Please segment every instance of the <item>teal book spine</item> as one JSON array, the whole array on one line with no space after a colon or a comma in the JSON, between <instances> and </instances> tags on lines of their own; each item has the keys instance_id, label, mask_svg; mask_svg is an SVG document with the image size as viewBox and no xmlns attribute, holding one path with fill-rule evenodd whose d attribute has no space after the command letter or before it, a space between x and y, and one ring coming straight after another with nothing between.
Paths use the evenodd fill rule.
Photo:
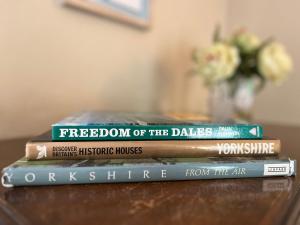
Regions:
<instances>
[{"instance_id":1,"label":"teal book spine","mask_svg":"<svg viewBox=\"0 0 300 225\"><path fill-rule=\"evenodd\" d=\"M64 125L56 124L52 126L52 141L81 141L120 140L118 141L127 140L180 140L203 139L262 139L263 135L263 130L260 125L244 124L231 124L227 125L215 124L181 125L103 125Z\"/></svg>"},{"instance_id":2,"label":"teal book spine","mask_svg":"<svg viewBox=\"0 0 300 225\"><path fill-rule=\"evenodd\" d=\"M269 159L263 160L239 158L225 160L221 160L217 158L171 158L167 159L155 159L109 160L87 160L77 161L71 160L37 161L26 161L22 159L2 170L2 183L4 187L23 186L46 185L79 184L108 183L131 182L168 181L183 180L219 179L232 178L268 177L273 176L291 176L295 175L296 168L296 161L287 159Z\"/></svg>"}]
</instances>

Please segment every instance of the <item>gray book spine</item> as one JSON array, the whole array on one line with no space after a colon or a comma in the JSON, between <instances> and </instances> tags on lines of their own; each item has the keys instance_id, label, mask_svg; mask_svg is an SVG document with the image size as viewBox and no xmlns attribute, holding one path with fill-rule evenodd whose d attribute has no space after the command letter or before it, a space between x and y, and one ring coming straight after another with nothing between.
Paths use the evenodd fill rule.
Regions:
<instances>
[{"instance_id":1,"label":"gray book spine","mask_svg":"<svg viewBox=\"0 0 300 225\"><path fill-rule=\"evenodd\" d=\"M37 166L17 168L9 167L3 170L2 183L4 187L20 186L43 185L77 184L98 183L136 182L161 181L186 180L214 179L235 178L260 177L277 176L290 176L295 175L295 167L296 162L293 160L273 160L269 161L261 160L255 160L246 162L214 163L186 163L151 165L138 164L134 165L125 164L121 166L82 166L60 167L45 167L41 168Z\"/></svg>"}]
</instances>

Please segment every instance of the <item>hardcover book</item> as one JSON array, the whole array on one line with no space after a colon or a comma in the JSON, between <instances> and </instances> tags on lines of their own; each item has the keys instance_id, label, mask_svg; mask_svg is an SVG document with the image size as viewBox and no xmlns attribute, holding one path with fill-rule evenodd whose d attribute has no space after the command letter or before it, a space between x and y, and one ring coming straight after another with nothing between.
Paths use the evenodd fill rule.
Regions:
<instances>
[{"instance_id":1,"label":"hardcover book","mask_svg":"<svg viewBox=\"0 0 300 225\"><path fill-rule=\"evenodd\" d=\"M6 187L20 186L43 185L76 184L99 183L134 182L161 181L186 180L213 179L256 177L283 176L295 176L296 164L295 160L271 158L263 158L259 159L253 158L241 158L237 157L235 158L169 158L135 159L89 160L60 160L38 161L27 161L23 158L2 170L2 184Z\"/></svg>"},{"instance_id":2,"label":"hardcover book","mask_svg":"<svg viewBox=\"0 0 300 225\"><path fill-rule=\"evenodd\" d=\"M83 112L66 118L59 122L52 125L52 140L57 141L110 140L179 140L202 139L261 139L263 136L263 130L261 126L257 124L238 124L233 122L223 123L214 123L204 116L198 115L163 114L135 113L101 112Z\"/></svg>"},{"instance_id":3,"label":"hardcover book","mask_svg":"<svg viewBox=\"0 0 300 225\"><path fill-rule=\"evenodd\" d=\"M29 160L65 159L101 159L124 158L150 158L173 157L184 158L195 157L240 156L258 156L277 155L280 151L280 140L272 139L248 140L171 140L135 141L77 141L67 142L51 141L51 131L34 138L26 144L26 158Z\"/></svg>"}]
</instances>

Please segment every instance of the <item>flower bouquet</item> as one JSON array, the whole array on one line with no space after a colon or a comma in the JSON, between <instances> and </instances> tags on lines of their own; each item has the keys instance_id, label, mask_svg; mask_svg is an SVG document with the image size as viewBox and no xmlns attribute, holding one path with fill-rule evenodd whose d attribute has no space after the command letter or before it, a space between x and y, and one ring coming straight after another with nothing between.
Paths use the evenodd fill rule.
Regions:
<instances>
[{"instance_id":1,"label":"flower bouquet","mask_svg":"<svg viewBox=\"0 0 300 225\"><path fill-rule=\"evenodd\" d=\"M226 120L234 118L240 118L246 120L251 120L251 112L254 101L255 94L259 92L264 86L267 81L271 81L277 84L281 84L288 76L292 68L292 61L282 44L272 39L268 39L263 41L254 34L243 28L236 31L227 39L220 38L219 28L217 28L214 35L214 42L210 47L203 49L194 51L193 58L195 65L194 71L198 74L203 77L205 84L211 89L211 93L209 101L211 113L212 117L217 120Z\"/></svg>"}]
</instances>

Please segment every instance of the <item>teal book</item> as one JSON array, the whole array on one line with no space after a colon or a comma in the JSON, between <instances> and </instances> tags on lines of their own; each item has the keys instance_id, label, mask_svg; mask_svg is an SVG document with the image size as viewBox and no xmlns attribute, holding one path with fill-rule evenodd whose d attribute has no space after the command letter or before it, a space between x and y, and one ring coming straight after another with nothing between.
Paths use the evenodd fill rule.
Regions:
<instances>
[{"instance_id":1,"label":"teal book","mask_svg":"<svg viewBox=\"0 0 300 225\"><path fill-rule=\"evenodd\" d=\"M160 158L138 159L122 159L100 160L66 160L32 161L27 161L23 158L2 170L2 183L4 187L22 186L45 185L80 184L107 183L130 182L166 181L185 180L215 179L236 178L262 177L281 176L295 176L296 164L295 160L272 158L238 158L240 157L222 159L217 158Z\"/></svg>"},{"instance_id":2,"label":"teal book","mask_svg":"<svg viewBox=\"0 0 300 225\"><path fill-rule=\"evenodd\" d=\"M106 140L180 140L203 139L262 139L263 135L263 130L261 126L257 124L236 123L232 121L224 123L214 123L207 117L200 115L172 114L129 113L107 112L82 112L66 118L59 122L52 125L52 141L84 141L91 140L95 141Z\"/></svg>"}]
</instances>

